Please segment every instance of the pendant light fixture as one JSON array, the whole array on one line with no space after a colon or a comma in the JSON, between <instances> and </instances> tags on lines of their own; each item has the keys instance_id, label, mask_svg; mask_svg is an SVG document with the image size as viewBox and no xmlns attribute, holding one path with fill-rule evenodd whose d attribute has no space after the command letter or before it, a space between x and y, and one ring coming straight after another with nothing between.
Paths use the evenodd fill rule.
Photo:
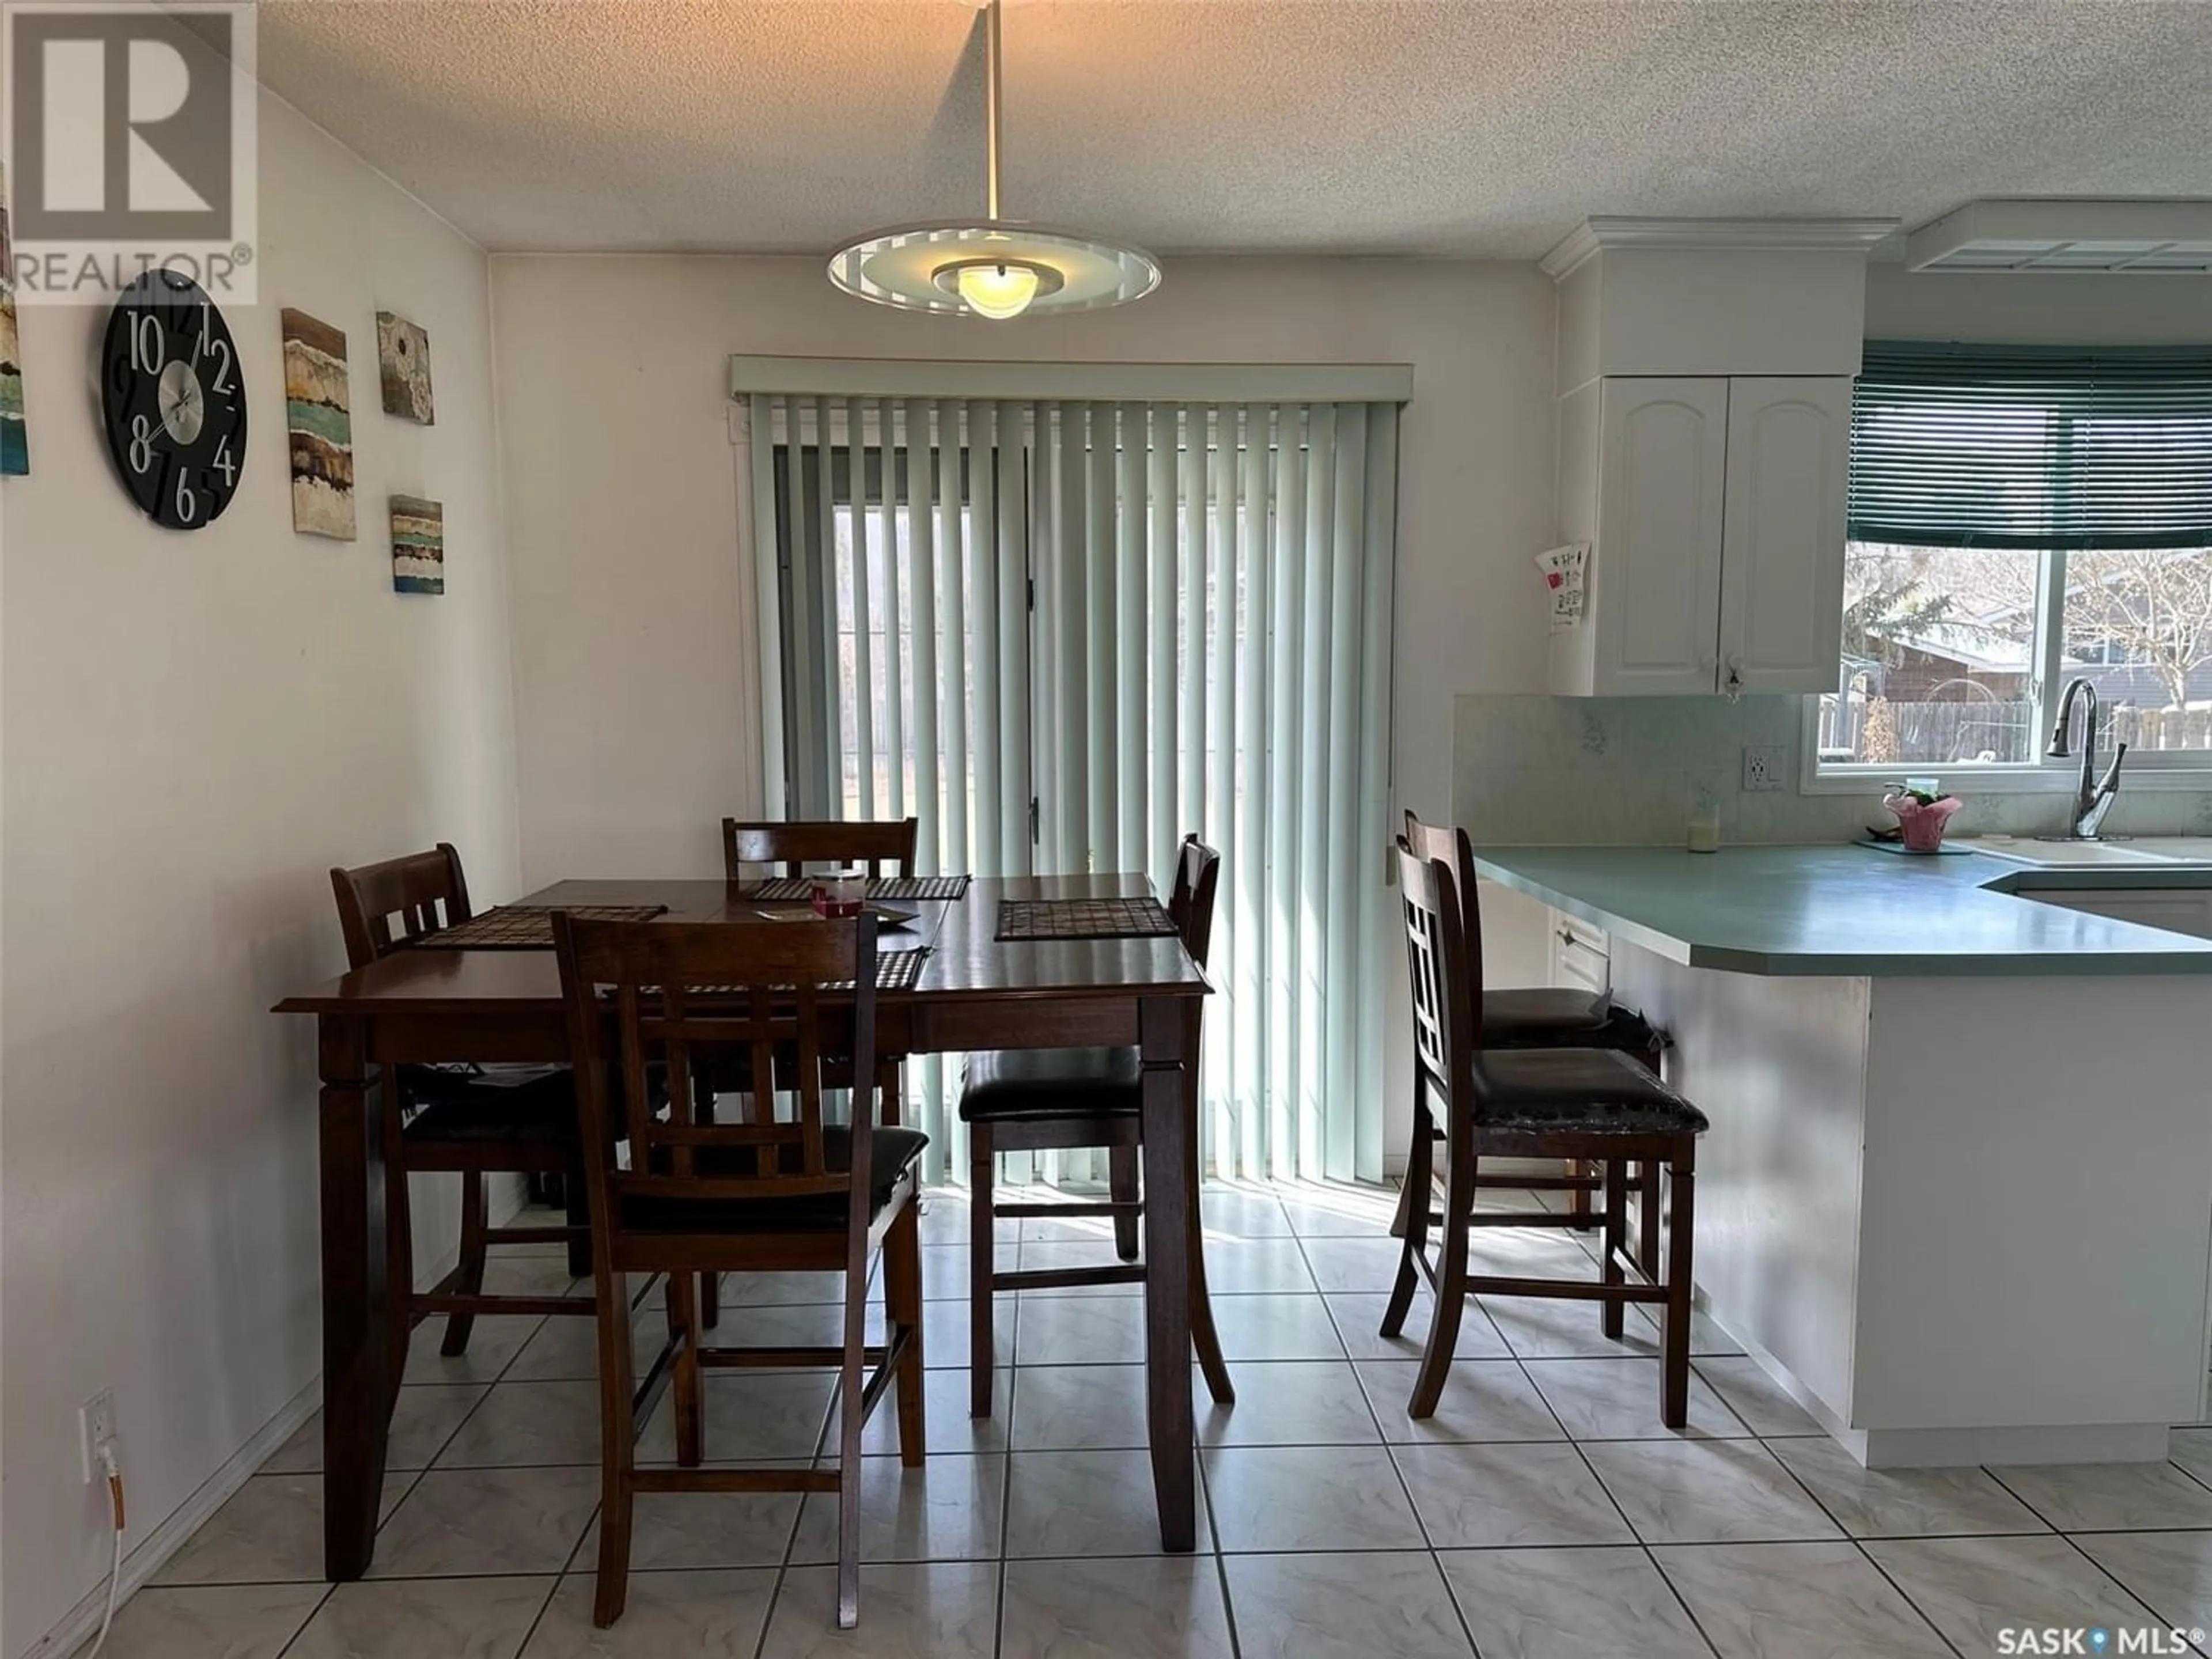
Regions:
<instances>
[{"instance_id":1,"label":"pendant light fixture","mask_svg":"<svg viewBox=\"0 0 2212 1659\"><path fill-rule=\"evenodd\" d=\"M1023 315L1103 309L1141 298L1157 288L1162 277L1158 261L1142 250L1079 233L1007 221L1000 216L1002 83L1001 0L988 0L985 10L986 40L987 214L979 220L892 228L869 234L837 252L829 263L829 277L840 289L867 301L902 309L1005 320Z\"/></svg>"}]
</instances>

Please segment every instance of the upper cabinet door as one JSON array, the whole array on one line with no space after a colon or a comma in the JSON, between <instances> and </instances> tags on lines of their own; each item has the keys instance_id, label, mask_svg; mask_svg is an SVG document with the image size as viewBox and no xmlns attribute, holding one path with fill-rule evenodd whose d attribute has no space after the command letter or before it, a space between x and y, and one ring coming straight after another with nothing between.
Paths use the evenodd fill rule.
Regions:
<instances>
[{"instance_id":1,"label":"upper cabinet door","mask_svg":"<svg viewBox=\"0 0 2212 1659\"><path fill-rule=\"evenodd\" d=\"M1600 436L1599 523L1591 575L1590 604L1597 629L1591 690L1598 695L1674 695L1710 692L1717 689L1729 381L1718 377L1607 379L1604 383Z\"/></svg>"},{"instance_id":2,"label":"upper cabinet door","mask_svg":"<svg viewBox=\"0 0 2212 1659\"><path fill-rule=\"evenodd\" d=\"M1721 685L1754 693L1811 692L1834 689L1839 672L1851 381L1839 377L1738 377L1729 382L1727 481L1720 615Z\"/></svg>"}]
</instances>

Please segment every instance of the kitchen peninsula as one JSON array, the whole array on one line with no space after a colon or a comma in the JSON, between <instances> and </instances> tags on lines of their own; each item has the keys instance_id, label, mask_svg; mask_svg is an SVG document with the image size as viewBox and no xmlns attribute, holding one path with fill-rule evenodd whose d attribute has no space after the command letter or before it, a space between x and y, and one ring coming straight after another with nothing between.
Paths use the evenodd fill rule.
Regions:
<instances>
[{"instance_id":1,"label":"kitchen peninsula","mask_svg":"<svg viewBox=\"0 0 2212 1659\"><path fill-rule=\"evenodd\" d=\"M1704 856L1653 848L1504 848L1480 858L1479 873L1607 935L1614 991L1671 1033L1673 1076L1713 1121L1700 1158L1698 1280L1712 1316L1869 1467L2161 1459L2169 1425L2204 1416L2212 1192L2212 941L2066 907L2100 902L2106 890L2212 894L2212 865L2086 872L2028 868L1988 855L1909 859L1851 847L1764 847Z\"/></svg>"}]
</instances>

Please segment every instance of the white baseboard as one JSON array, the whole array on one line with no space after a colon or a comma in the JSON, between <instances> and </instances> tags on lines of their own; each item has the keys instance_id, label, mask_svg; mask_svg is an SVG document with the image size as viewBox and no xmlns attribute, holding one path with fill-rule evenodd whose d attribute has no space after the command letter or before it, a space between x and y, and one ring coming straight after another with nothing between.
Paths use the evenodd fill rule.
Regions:
<instances>
[{"instance_id":1,"label":"white baseboard","mask_svg":"<svg viewBox=\"0 0 2212 1659\"><path fill-rule=\"evenodd\" d=\"M179 1507L125 1554L118 1607L155 1576L185 1544L320 1407L323 1380L319 1373ZM106 1589L105 1576L58 1625L26 1650L21 1659L62 1659L94 1635L106 1608ZM501 1225L523 1209L528 1191L525 1176L493 1177L488 1193L488 1221ZM459 1260L456 1249L416 1273L418 1287L428 1288L451 1272Z\"/></svg>"},{"instance_id":2,"label":"white baseboard","mask_svg":"<svg viewBox=\"0 0 2212 1659\"><path fill-rule=\"evenodd\" d=\"M289 1401L179 1506L124 1556L119 1606L161 1570L180 1548L314 1413L321 1402L322 1383L319 1375ZM62 1659L97 1631L106 1603L105 1577L62 1620L26 1651L22 1659Z\"/></svg>"}]
</instances>

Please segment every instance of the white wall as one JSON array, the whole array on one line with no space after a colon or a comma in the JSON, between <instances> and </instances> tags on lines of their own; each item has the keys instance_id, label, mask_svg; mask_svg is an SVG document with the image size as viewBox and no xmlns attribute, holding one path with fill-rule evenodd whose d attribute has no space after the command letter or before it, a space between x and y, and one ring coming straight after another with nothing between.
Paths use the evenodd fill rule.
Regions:
<instances>
[{"instance_id":1,"label":"white wall","mask_svg":"<svg viewBox=\"0 0 2212 1659\"><path fill-rule=\"evenodd\" d=\"M1160 293L1126 310L1003 326L897 314L836 294L814 259L494 257L495 332L514 576L516 688L525 876L714 873L720 817L758 806L755 666L738 636L750 579L739 557L744 455L732 446L725 356L734 353L1151 362L1412 362L1417 390L1402 422L1395 763L1401 799L1433 817L1449 806L1454 694L1540 687L1544 661L1543 605L1528 558L1547 544L1552 516L1550 392L1553 285L1529 264L1354 260L1171 260Z\"/></svg>"},{"instance_id":2,"label":"white wall","mask_svg":"<svg viewBox=\"0 0 2212 1659\"><path fill-rule=\"evenodd\" d=\"M94 361L104 309L26 307L21 315L33 474L0 482L0 712L5 757L0 960L6 1020L0 1066L0 1347L5 1347L3 1652L18 1655L64 1618L106 1569L106 1507L78 1474L76 1407L99 1387L115 1388L135 1540L180 1504L320 1372L313 1030L265 1012L278 997L343 966L326 870L452 839L482 899L512 896L518 876L511 687L484 256L281 103L261 110L261 303L228 308L250 394L250 441L240 492L221 521L190 536L163 531L137 513L114 479L98 424ZM289 304L344 330L349 342L360 540L347 544L293 534L277 309ZM424 325L432 339L438 424L422 429L380 412L373 316L382 306ZM449 557L442 599L392 592L385 499L394 489L444 501ZM452 1206L436 1206L423 1250L450 1248Z\"/></svg>"}]
</instances>

